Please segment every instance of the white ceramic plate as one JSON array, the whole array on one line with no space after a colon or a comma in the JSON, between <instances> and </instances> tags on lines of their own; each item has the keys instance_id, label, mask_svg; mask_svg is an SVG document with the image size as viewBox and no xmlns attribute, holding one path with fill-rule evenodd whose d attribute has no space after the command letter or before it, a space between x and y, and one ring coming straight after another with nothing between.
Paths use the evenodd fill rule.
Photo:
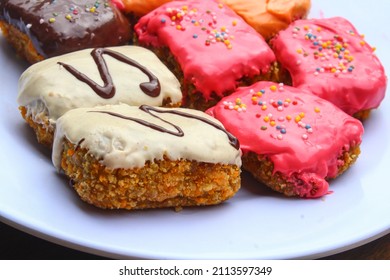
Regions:
<instances>
[{"instance_id":1,"label":"white ceramic plate","mask_svg":"<svg viewBox=\"0 0 390 280\"><path fill-rule=\"evenodd\" d=\"M390 232L390 190L387 170L390 165L390 127L389 120L390 104L388 96L365 124L365 132L361 156L354 166L341 177L331 183L331 190L335 192L322 199L313 200L285 198L264 188L248 176L244 176L241 190L234 198L219 206L187 209L177 213L170 209L128 212L124 211L103 211L83 203L68 185L67 180L58 174L52 165L48 151L38 145L32 132L20 117L15 100L17 93L17 79L27 65L16 59L13 52L0 36L0 105L0 216L1 220L26 232L59 244L83 251L116 258L193 259L227 258L242 259L258 258L263 259L316 258L356 247ZM389 49L390 33L387 27L388 17L383 11L390 11L390 1L339 1L313 0L312 17L344 16L354 23L372 45L377 47L377 54L389 72L390 58Z\"/></svg>"}]
</instances>

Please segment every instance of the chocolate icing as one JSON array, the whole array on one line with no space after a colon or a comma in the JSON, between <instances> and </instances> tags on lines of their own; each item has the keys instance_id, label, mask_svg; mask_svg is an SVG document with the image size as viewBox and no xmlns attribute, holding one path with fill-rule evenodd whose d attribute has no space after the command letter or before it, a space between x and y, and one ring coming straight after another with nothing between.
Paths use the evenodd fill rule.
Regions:
<instances>
[{"instance_id":1,"label":"chocolate icing","mask_svg":"<svg viewBox=\"0 0 390 280\"><path fill-rule=\"evenodd\" d=\"M127 120L133 121L140 124L163 133L168 133L175 136L179 137L183 137L184 133L182 129L178 126L159 117L152 113L152 111L163 114L173 114L181 116L187 118L196 119L205 123L225 133L229 139L230 143L235 149L239 150L239 142L237 138L227 131L220 125L213 122L205 118L192 114L177 110L165 110L154 107L147 105L140 105L139 109L164 122L172 126L176 131L169 130L163 127L149 122L144 120L123 115L112 112L106 111L88 111L94 113L102 113L121 118Z\"/></svg>"},{"instance_id":2,"label":"chocolate icing","mask_svg":"<svg viewBox=\"0 0 390 280\"><path fill-rule=\"evenodd\" d=\"M131 34L131 30L129 22L111 2L106 0L99 1L93 0L78 1L76 0L44 0L40 1L32 0L0 0L0 20L4 21L16 27L30 38L36 50L45 58L55 56L85 48L112 46L127 44L130 40Z\"/></svg>"},{"instance_id":3,"label":"chocolate icing","mask_svg":"<svg viewBox=\"0 0 390 280\"><path fill-rule=\"evenodd\" d=\"M152 97L156 97L160 95L161 87L158 78L145 67L128 57L118 52L103 48L97 48L92 51L91 54L98 68L101 77L105 85L101 86L76 69L72 66L61 62L57 62L62 66L79 80L89 85L100 97L108 99L113 97L115 94L115 86L111 76L105 60L103 56L105 54L110 56L122 62L130 65L137 68L149 77L149 82L144 82L140 84L141 90L146 94Z\"/></svg>"}]
</instances>

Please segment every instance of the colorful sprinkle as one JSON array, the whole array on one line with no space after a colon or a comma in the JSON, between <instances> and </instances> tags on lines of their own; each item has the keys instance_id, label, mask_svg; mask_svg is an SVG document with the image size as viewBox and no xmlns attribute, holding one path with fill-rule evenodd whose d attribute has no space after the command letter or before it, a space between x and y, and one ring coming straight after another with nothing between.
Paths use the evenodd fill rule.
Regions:
<instances>
[{"instance_id":1,"label":"colorful sprinkle","mask_svg":"<svg viewBox=\"0 0 390 280\"><path fill-rule=\"evenodd\" d=\"M202 14L203 18L198 18L198 14L196 9L189 10L187 5L180 8L166 8L166 14L171 21L171 25L175 26L176 30L185 31L185 26L182 19L200 28L200 31L207 33L207 37L204 42L205 46L211 46L217 43L223 43L226 47L229 50L233 48L232 40L234 40L234 37L226 26L222 26L218 27L218 18L215 12L210 10L206 11L206 15ZM198 38L200 35L198 33L190 35L194 38ZM232 23L233 27L238 23L235 19ZM162 23L165 23L165 20L162 20ZM218 5L222 7L223 7L223 4Z\"/></svg>"},{"instance_id":2,"label":"colorful sprinkle","mask_svg":"<svg viewBox=\"0 0 390 280\"><path fill-rule=\"evenodd\" d=\"M302 48L296 49L296 52L304 57L312 55L313 59L320 61L329 61L334 60L337 62L331 67L315 67L312 72L314 76L318 76L323 73L332 73L335 78L339 77L341 73L346 74L350 73L354 69L349 68L350 64L354 59L353 55L351 55L347 38L338 34L334 35L330 40L323 40L319 33L322 31L321 27L315 27L311 28L306 24L303 28L304 32L300 33L300 28L296 27L292 28L292 34L293 38L301 38L310 41L310 47L308 52ZM363 36L360 35L361 39L359 42L361 46L367 45ZM347 30L348 36L356 36L355 32L352 30ZM297 59L296 64L301 65L302 61Z\"/></svg>"},{"instance_id":3,"label":"colorful sprinkle","mask_svg":"<svg viewBox=\"0 0 390 280\"><path fill-rule=\"evenodd\" d=\"M230 110L234 110L238 112L245 112L247 107L246 104L242 103L240 98L237 98L235 101L235 103L229 101L225 101L223 102L224 108Z\"/></svg>"},{"instance_id":4,"label":"colorful sprinkle","mask_svg":"<svg viewBox=\"0 0 390 280\"><path fill-rule=\"evenodd\" d=\"M300 135L301 139L305 141L309 139L309 135L313 133L313 127L308 121L308 111L305 111L304 103L299 103L300 107L288 109L291 104L298 105L297 101L278 93L284 86L284 84L272 84L266 89L248 89L248 97L239 98L235 98L234 101L224 101L223 104L224 108L231 111L236 111L243 114L248 111L245 102L249 102L249 106L253 109L257 107L257 111L253 116L256 123L257 129L264 131L269 131L271 128L274 133L269 134L272 139L279 140L287 139L290 137L295 137L294 133L290 135L289 131L291 126L292 125L296 124L298 128L302 130ZM293 114L283 114L283 110L291 110L296 112ZM320 108L315 106L311 109L316 113L320 113ZM267 95L267 91L272 91L276 92L275 94ZM289 122L294 119L293 123ZM300 111L295 111L300 108Z\"/></svg>"}]
</instances>

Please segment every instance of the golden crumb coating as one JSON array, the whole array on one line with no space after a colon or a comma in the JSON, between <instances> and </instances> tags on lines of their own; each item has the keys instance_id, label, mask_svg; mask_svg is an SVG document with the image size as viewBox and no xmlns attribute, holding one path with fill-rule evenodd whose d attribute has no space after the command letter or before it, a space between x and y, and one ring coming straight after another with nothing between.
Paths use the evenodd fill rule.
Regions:
<instances>
[{"instance_id":1,"label":"golden crumb coating","mask_svg":"<svg viewBox=\"0 0 390 280\"><path fill-rule=\"evenodd\" d=\"M272 162L265 157L261 157L251 151L242 157L243 168L248 171L259 181L263 183L267 186L276 191L282 193L287 196L299 196L296 189L299 179L294 177L294 173L290 178L279 172L273 172L274 167ZM338 172L336 177L340 175L344 172L355 162L358 157L360 153L360 146L355 146L350 148L348 151L344 151L338 159L343 164L338 167ZM311 191L313 196L316 191L316 187L314 184ZM327 180L333 179L335 178L324 178Z\"/></svg>"},{"instance_id":2,"label":"golden crumb coating","mask_svg":"<svg viewBox=\"0 0 390 280\"><path fill-rule=\"evenodd\" d=\"M54 136L54 128L50 123L48 118L45 118L45 121L38 123L33 120L33 116L31 114L27 114L27 108L23 106L20 106L19 109L23 118L24 118L29 125L35 132L38 142L50 148L52 147Z\"/></svg>"},{"instance_id":3,"label":"golden crumb coating","mask_svg":"<svg viewBox=\"0 0 390 280\"><path fill-rule=\"evenodd\" d=\"M180 208L186 206L197 206L218 204L230 198L239 190L241 181L240 176L240 168L235 165L214 164L183 160L174 161L167 159L147 162L143 168L125 169L110 169L104 166L84 148L75 145L65 139L62 153L61 168L70 179L74 188L82 200L101 208L110 209L140 209L169 207Z\"/></svg>"},{"instance_id":4,"label":"golden crumb coating","mask_svg":"<svg viewBox=\"0 0 390 280\"><path fill-rule=\"evenodd\" d=\"M354 117L360 120L360 121L364 121L369 118L371 111L371 109L366 109L368 110L362 110L354 114L353 117Z\"/></svg>"},{"instance_id":5,"label":"golden crumb coating","mask_svg":"<svg viewBox=\"0 0 390 280\"><path fill-rule=\"evenodd\" d=\"M43 60L45 58L38 53L32 43L32 42L28 36L15 27L5 22L0 21L0 28L2 31L4 36L10 44L15 49L17 54L21 57L25 59L32 64Z\"/></svg>"}]
</instances>

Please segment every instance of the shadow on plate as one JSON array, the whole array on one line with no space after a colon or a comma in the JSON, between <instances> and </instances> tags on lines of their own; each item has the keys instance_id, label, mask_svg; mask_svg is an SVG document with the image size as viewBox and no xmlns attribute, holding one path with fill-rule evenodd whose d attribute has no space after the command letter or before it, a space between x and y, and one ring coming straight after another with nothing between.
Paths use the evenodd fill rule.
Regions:
<instances>
[{"instance_id":1,"label":"shadow on plate","mask_svg":"<svg viewBox=\"0 0 390 280\"><path fill-rule=\"evenodd\" d=\"M17 123L18 127L17 128L18 134L17 138L18 136L20 140L21 141L25 142L26 146L31 147L32 152L34 150L38 152L41 157L47 158L47 160L51 161L51 149L39 143L38 143L35 132L33 130L28 124L24 122L21 116L20 115L20 119L23 121ZM15 128L12 129L15 130Z\"/></svg>"},{"instance_id":2,"label":"shadow on plate","mask_svg":"<svg viewBox=\"0 0 390 280\"><path fill-rule=\"evenodd\" d=\"M25 60L16 54L16 53L12 46L8 43L0 31L0 51L3 55L2 56L4 59L4 65L7 65L7 68L12 68L11 71L17 70L18 74L22 72L30 66L30 64Z\"/></svg>"}]
</instances>

